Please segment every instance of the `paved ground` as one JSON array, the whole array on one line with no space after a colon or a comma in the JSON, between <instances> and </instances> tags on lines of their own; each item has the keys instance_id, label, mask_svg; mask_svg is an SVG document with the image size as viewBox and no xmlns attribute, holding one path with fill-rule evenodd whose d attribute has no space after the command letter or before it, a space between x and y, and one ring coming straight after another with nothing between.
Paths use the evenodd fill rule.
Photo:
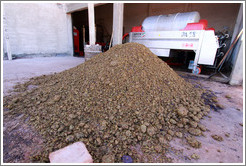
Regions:
<instances>
[{"instance_id":1,"label":"paved ground","mask_svg":"<svg viewBox=\"0 0 246 166\"><path fill-rule=\"evenodd\" d=\"M201 124L205 125L208 131L204 132L204 136L196 137L202 144L202 147L198 149L191 148L186 144L184 140L180 139L175 139L171 142L171 146L177 149L183 149L183 155L178 155L170 154L175 160L173 161L180 163L239 163L243 162L243 126L243 90L242 86L232 86L212 81L207 81L203 79L198 79L189 81L196 81L202 84L204 88L212 90L216 94L218 101L224 108L217 111L210 111L209 116L201 120ZM223 141L220 142L213 139L210 135L217 135L222 137ZM190 158L193 153L195 153L201 158L196 160Z\"/></svg>"},{"instance_id":2,"label":"paved ground","mask_svg":"<svg viewBox=\"0 0 246 166\"><path fill-rule=\"evenodd\" d=\"M170 144L176 149L183 150L183 154L177 154L169 152L171 157L174 158L174 162L185 163L243 163L243 132L244 128L243 123L243 90L242 86L231 86L229 85L211 81L206 81L203 79L199 79L187 78L187 80L202 83L203 87L214 91L218 98L218 102L224 106L224 109L217 111L211 111L208 117L205 117L201 122L209 129L203 134L206 136L196 137L202 143L202 147L199 149L194 149L185 144L185 140L181 139L174 139ZM62 71L68 69L84 62L84 58L68 57L49 57L45 58L23 59L3 62L3 83L4 93L6 96L9 89L10 91L15 83L25 81L32 77ZM19 125L21 115L13 119L8 119L4 118L4 162L30 162L28 156L41 148L42 142L36 132L31 129L30 127L25 124ZM223 142L219 142L210 137L214 134L216 134L224 138ZM192 153L195 153L201 157L197 160L191 158Z\"/></svg>"},{"instance_id":3,"label":"paved ground","mask_svg":"<svg viewBox=\"0 0 246 166\"><path fill-rule=\"evenodd\" d=\"M56 72L60 72L76 66L84 62L84 58L80 57L77 57L66 56L62 57L44 57L36 58L22 59L18 59L10 61L7 60L3 61L3 91L4 95L7 95L9 90L11 90L15 84L16 85L19 82L24 82L28 80L29 78L38 76L51 74Z\"/></svg>"}]
</instances>

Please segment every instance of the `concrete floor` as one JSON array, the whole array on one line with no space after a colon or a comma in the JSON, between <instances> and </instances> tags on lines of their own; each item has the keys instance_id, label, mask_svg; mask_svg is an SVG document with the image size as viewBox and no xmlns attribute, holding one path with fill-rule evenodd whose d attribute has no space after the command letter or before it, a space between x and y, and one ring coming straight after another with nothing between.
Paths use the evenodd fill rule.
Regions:
<instances>
[{"instance_id":1,"label":"concrete floor","mask_svg":"<svg viewBox=\"0 0 246 166\"><path fill-rule=\"evenodd\" d=\"M202 148L197 149L191 148L181 139L175 139L170 142L172 147L179 149L183 149L183 155L176 155L170 154L175 160L173 161L180 163L208 163L206 162L215 163L243 163L243 134L244 128L243 119L244 115L243 106L243 90L242 86L230 86L230 85L212 81L208 81L200 78L196 80L191 80L202 84L203 88L212 90L216 94L217 98L219 104L225 108L215 111L211 110L208 117L201 120L201 124L206 126L207 130L204 134L204 136L196 137L202 144ZM220 142L215 140L210 136L215 135L221 136L224 140ZM200 156L200 159L195 160L193 159L187 159L194 153Z\"/></svg>"},{"instance_id":2,"label":"concrete floor","mask_svg":"<svg viewBox=\"0 0 246 166\"><path fill-rule=\"evenodd\" d=\"M202 147L199 149L194 149L185 144L185 139L174 139L170 144L176 149L183 150L183 154L178 155L170 151L168 156L174 158L174 162L183 163L243 163L243 139L244 123L242 127L244 113L243 106L243 90L242 86L232 86L212 81L207 81L201 78L195 79L196 80L187 78L188 81L195 81L202 84L204 88L210 89L215 92L218 98L218 102L224 106L224 109L217 111L211 111L208 117L205 117L201 122L209 129L203 134L206 136L196 137L202 143ZM84 62L84 58L68 57L49 57L45 58L21 59L10 61L3 61L3 81L4 95L7 95L16 83L25 81L32 77L46 74L50 74L68 69ZM30 162L29 155L35 151L39 151L42 142L36 132L32 130L29 126L25 124L19 125L19 117L12 119L4 119L4 125L3 129L4 133L4 162ZM214 134L224 137L224 141L218 142L210 137ZM190 157L194 152L201 157L198 160L192 159ZM13 131L9 131L7 126L14 126ZM15 147L15 142L18 143L18 147ZM229 137L224 136L229 133Z\"/></svg>"},{"instance_id":3,"label":"concrete floor","mask_svg":"<svg viewBox=\"0 0 246 166\"><path fill-rule=\"evenodd\" d=\"M17 84L18 83L22 83L26 81L32 77L51 74L56 72L60 72L76 66L84 62L84 58L80 57L65 56L63 57L44 57L36 58L22 59L18 59L10 61L7 60L3 61L3 94L6 95L8 94L10 90L12 90L13 86Z\"/></svg>"}]
</instances>

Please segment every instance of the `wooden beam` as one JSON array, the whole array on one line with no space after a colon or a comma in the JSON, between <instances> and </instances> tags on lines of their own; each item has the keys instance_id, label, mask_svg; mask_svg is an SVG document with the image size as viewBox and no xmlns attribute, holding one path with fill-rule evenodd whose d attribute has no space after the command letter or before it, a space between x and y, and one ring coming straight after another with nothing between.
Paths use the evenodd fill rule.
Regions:
<instances>
[{"instance_id":1,"label":"wooden beam","mask_svg":"<svg viewBox=\"0 0 246 166\"><path fill-rule=\"evenodd\" d=\"M90 45L95 45L96 39L95 27L95 23L94 8L94 4L92 3L88 3L88 12L89 28L89 39Z\"/></svg>"},{"instance_id":2,"label":"wooden beam","mask_svg":"<svg viewBox=\"0 0 246 166\"><path fill-rule=\"evenodd\" d=\"M123 17L124 7L124 3L114 3L113 6L113 46L118 44L122 44L123 28Z\"/></svg>"}]
</instances>

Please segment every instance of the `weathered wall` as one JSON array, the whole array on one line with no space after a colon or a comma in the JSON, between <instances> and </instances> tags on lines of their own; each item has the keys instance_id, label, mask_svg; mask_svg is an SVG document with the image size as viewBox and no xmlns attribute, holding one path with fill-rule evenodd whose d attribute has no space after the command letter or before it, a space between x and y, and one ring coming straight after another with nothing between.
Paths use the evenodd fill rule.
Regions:
<instances>
[{"instance_id":1,"label":"weathered wall","mask_svg":"<svg viewBox=\"0 0 246 166\"><path fill-rule=\"evenodd\" d=\"M4 12L4 16L6 20L5 26L8 32L10 45L12 54L17 56L34 55L42 55L47 56L61 54L66 54L71 55L73 50L72 45L72 26L70 20L71 20L70 15L67 15L64 7L62 4L52 3L4 3L3 8Z\"/></svg>"},{"instance_id":2,"label":"weathered wall","mask_svg":"<svg viewBox=\"0 0 246 166\"><path fill-rule=\"evenodd\" d=\"M111 3L108 4L96 7L95 10L95 21L97 25L100 25L100 28L103 28L103 37L107 40L104 40L105 43L108 39L109 41L112 34L113 18L113 4ZM99 33L99 29L100 30L98 26L98 31ZM96 34L98 35L100 34Z\"/></svg>"}]
</instances>

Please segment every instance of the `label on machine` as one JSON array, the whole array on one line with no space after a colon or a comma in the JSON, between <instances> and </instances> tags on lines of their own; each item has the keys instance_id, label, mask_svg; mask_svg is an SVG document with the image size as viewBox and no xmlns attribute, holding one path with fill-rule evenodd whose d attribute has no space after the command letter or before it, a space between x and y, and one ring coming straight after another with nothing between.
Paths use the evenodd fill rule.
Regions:
<instances>
[{"instance_id":1,"label":"label on machine","mask_svg":"<svg viewBox=\"0 0 246 166\"><path fill-rule=\"evenodd\" d=\"M197 33L193 31L189 31L191 32L183 32L181 33L181 37L183 37L192 38L197 37Z\"/></svg>"},{"instance_id":2,"label":"label on machine","mask_svg":"<svg viewBox=\"0 0 246 166\"><path fill-rule=\"evenodd\" d=\"M141 33L133 33L133 37L137 37L137 38L141 37L145 37L145 32Z\"/></svg>"}]
</instances>

